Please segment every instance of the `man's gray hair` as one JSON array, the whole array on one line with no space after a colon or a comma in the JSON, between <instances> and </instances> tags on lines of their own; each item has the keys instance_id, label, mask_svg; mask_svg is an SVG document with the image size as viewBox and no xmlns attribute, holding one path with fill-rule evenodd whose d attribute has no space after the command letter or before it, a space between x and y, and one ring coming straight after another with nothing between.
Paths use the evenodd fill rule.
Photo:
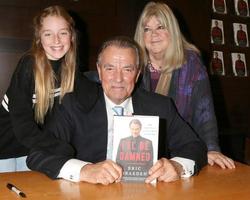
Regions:
<instances>
[{"instance_id":1,"label":"man's gray hair","mask_svg":"<svg viewBox=\"0 0 250 200\"><path fill-rule=\"evenodd\" d=\"M101 60L102 53L103 53L105 49L111 46L117 47L120 48L130 48L134 50L136 54L136 66L139 71L141 68L141 50L138 44L132 39L126 36L116 36L109 39L104 42L99 50L98 54L97 63L98 64L100 64Z\"/></svg>"}]
</instances>

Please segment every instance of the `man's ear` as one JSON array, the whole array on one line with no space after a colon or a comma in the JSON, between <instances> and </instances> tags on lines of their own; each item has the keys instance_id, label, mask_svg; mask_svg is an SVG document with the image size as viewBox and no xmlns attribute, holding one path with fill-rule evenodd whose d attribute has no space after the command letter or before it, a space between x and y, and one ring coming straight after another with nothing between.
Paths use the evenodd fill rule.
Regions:
<instances>
[{"instance_id":1,"label":"man's ear","mask_svg":"<svg viewBox=\"0 0 250 200\"><path fill-rule=\"evenodd\" d=\"M100 81L101 81L101 73L100 66L97 62L96 65L96 66L98 73Z\"/></svg>"}]
</instances>

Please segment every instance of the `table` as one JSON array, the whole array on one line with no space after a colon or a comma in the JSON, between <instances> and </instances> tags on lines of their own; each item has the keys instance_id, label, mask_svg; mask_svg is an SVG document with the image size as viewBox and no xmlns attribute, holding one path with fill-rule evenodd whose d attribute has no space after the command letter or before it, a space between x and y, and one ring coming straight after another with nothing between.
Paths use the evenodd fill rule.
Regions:
<instances>
[{"instance_id":1,"label":"table","mask_svg":"<svg viewBox=\"0 0 250 200\"><path fill-rule=\"evenodd\" d=\"M243 200L250 200L250 166L236 162L236 169L230 170L223 170L216 166L207 166L200 172L198 176L194 176L189 179L180 180L172 183L158 183L155 185L140 183L115 183L107 186L84 183L74 183L64 180L52 180L40 173L36 172L28 172L0 173L0 200L8 200L25 199L19 197L13 192L9 191L6 187L6 183L9 182L17 186L27 195L26 199L43 200L76 200L80 199L85 200L104 200L108 199L121 200L155 200L153 199L162 200L234 200L238 199Z\"/></svg>"}]
</instances>

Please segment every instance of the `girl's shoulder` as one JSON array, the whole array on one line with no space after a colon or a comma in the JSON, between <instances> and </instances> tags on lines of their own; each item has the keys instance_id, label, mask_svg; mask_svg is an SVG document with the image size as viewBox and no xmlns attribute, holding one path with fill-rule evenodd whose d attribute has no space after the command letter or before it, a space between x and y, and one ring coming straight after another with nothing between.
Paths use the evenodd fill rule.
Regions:
<instances>
[{"instance_id":1,"label":"girl's shoulder","mask_svg":"<svg viewBox=\"0 0 250 200\"><path fill-rule=\"evenodd\" d=\"M15 84L26 85L27 88L29 84L30 85L32 85L34 81L34 75L33 71L34 59L30 54L24 54L19 60L18 62L15 70L12 77L12 84L15 83Z\"/></svg>"},{"instance_id":2,"label":"girl's shoulder","mask_svg":"<svg viewBox=\"0 0 250 200\"><path fill-rule=\"evenodd\" d=\"M34 60L33 56L27 53L25 54L19 59L15 72L16 75L25 76L29 76L33 74L33 70Z\"/></svg>"}]
</instances>

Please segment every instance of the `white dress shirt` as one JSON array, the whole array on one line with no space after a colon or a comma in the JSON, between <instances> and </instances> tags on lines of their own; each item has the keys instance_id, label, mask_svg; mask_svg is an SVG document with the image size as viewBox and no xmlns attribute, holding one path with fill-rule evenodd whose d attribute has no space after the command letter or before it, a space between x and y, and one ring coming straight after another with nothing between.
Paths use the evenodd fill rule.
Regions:
<instances>
[{"instance_id":1,"label":"white dress shirt","mask_svg":"<svg viewBox=\"0 0 250 200\"><path fill-rule=\"evenodd\" d=\"M133 113L133 108L132 99L131 97L125 100L122 104L118 105L115 104L104 94L106 105L108 124L108 138L107 153L106 157L107 159L111 159L111 154L113 146L113 117L115 113L112 108L115 106L122 106L124 109L124 115L132 115ZM80 180L80 174L81 168L87 164L89 164L89 162L83 161L76 159L70 159L64 164L59 173L58 178L61 178L75 182L79 182ZM193 175L194 171L195 162L192 160L184 158L179 157L175 157L170 159L173 160L177 162L182 165L184 173L180 177L185 178L189 177Z\"/></svg>"}]
</instances>

